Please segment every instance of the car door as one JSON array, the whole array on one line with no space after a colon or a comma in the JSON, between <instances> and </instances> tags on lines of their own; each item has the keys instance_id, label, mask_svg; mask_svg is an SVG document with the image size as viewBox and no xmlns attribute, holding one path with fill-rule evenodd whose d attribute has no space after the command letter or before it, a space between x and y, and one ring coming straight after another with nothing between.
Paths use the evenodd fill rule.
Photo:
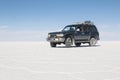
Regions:
<instances>
[{"instance_id":1,"label":"car door","mask_svg":"<svg viewBox=\"0 0 120 80\"><path fill-rule=\"evenodd\" d=\"M77 28L75 32L75 36L74 34L75 38L75 41L87 41L89 37L90 32L86 29L88 29L88 27L83 25L78 27Z\"/></svg>"},{"instance_id":2,"label":"car door","mask_svg":"<svg viewBox=\"0 0 120 80\"><path fill-rule=\"evenodd\" d=\"M84 41L88 41L90 37L91 34L90 29L90 25L84 25L83 28L83 33L82 37Z\"/></svg>"},{"instance_id":3,"label":"car door","mask_svg":"<svg viewBox=\"0 0 120 80\"><path fill-rule=\"evenodd\" d=\"M78 26L75 31L74 38L75 36L75 41L78 41L83 40L83 33L84 35L83 30L83 26Z\"/></svg>"}]
</instances>

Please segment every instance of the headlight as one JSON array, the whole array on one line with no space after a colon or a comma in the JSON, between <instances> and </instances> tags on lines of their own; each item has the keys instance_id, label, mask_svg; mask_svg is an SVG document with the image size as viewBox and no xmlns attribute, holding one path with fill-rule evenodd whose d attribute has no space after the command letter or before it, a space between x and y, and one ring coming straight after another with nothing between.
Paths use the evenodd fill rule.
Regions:
<instances>
[{"instance_id":1,"label":"headlight","mask_svg":"<svg viewBox=\"0 0 120 80\"><path fill-rule=\"evenodd\" d=\"M50 36L52 35L48 34L48 38L50 38Z\"/></svg>"},{"instance_id":2,"label":"headlight","mask_svg":"<svg viewBox=\"0 0 120 80\"><path fill-rule=\"evenodd\" d=\"M55 36L59 37L63 37L65 35L63 34L58 34Z\"/></svg>"}]
</instances>

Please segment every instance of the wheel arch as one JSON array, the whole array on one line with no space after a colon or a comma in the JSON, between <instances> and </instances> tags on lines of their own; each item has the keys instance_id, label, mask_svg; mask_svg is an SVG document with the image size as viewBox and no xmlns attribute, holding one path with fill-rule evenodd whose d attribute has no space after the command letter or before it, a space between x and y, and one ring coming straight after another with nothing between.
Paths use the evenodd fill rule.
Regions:
<instances>
[{"instance_id":1,"label":"wheel arch","mask_svg":"<svg viewBox=\"0 0 120 80\"><path fill-rule=\"evenodd\" d=\"M65 38L64 44L66 41L66 39L70 37L72 41L72 43L73 45L74 37L73 35L66 35Z\"/></svg>"},{"instance_id":2,"label":"wheel arch","mask_svg":"<svg viewBox=\"0 0 120 80\"><path fill-rule=\"evenodd\" d=\"M89 42L91 38L93 38L98 39L94 36L90 36L89 38Z\"/></svg>"}]
</instances>

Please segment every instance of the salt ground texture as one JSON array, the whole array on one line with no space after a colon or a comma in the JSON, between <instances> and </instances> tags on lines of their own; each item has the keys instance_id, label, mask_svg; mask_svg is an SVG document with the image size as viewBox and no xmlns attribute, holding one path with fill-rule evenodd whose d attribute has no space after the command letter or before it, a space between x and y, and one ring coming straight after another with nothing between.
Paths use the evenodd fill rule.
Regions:
<instances>
[{"instance_id":1,"label":"salt ground texture","mask_svg":"<svg viewBox=\"0 0 120 80\"><path fill-rule=\"evenodd\" d=\"M86 45L80 46L82 47L77 47L65 48L65 46L59 46L56 48L52 48L50 47L48 42L0 42L0 80L120 80L120 43L118 40L117 42L113 41L103 41L105 42L100 42L94 47L90 47Z\"/></svg>"}]
</instances>

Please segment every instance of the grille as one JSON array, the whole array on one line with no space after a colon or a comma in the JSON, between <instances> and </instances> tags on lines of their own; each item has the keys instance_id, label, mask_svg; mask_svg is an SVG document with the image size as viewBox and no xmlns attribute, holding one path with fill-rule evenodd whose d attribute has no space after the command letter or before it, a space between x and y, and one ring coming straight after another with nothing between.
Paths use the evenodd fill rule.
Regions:
<instances>
[{"instance_id":1,"label":"grille","mask_svg":"<svg viewBox=\"0 0 120 80\"><path fill-rule=\"evenodd\" d=\"M55 38L56 36L57 35L53 34L52 33L51 38Z\"/></svg>"}]
</instances>

